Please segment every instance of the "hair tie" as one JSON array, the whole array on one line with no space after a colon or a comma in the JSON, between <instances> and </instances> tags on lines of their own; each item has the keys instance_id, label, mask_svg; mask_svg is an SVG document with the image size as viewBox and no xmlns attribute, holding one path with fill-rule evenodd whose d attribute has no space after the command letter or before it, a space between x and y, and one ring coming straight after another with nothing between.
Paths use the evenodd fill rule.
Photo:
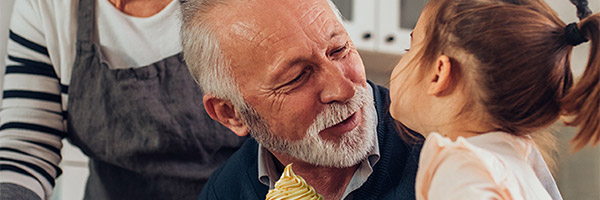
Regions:
<instances>
[{"instance_id":1,"label":"hair tie","mask_svg":"<svg viewBox=\"0 0 600 200\"><path fill-rule=\"evenodd\" d=\"M565 27L565 35L566 41L570 44L574 46L576 46L584 42L586 42L589 40L583 36L580 31L576 23L571 23Z\"/></svg>"},{"instance_id":2,"label":"hair tie","mask_svg":"<svg viewBox=\"0 0 600 200\"><path fill-rule=\"evenodd\" d=\"M588 4L588 0L570 0L572 4L573 4L576 6L577 10L577 15L580 20L581 20L590 15L591 15L592 11L589 8Z\"/></svg>"}]
</instances>

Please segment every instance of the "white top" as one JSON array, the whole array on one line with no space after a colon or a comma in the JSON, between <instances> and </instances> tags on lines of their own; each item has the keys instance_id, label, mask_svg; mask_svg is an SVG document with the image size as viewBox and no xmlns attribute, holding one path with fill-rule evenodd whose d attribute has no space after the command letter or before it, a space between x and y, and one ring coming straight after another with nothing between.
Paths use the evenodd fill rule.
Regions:
<instances>
[{"instance_id":1,"label":"white top","mask_svg":"<svg viewBox=\"0 0 600 200\"><path fill-rule=\"evenodd\" d=\"M526 199L537 200L552 199L552 195L556 199L562 199L555 185L545 188L540 179L550 178L552 184L554 182L532 139L528 137L520 137L501 132L493 132L467 138L459 137L455 142L437 133L432 133L427 139L421 151L416 181L416 196L418 200L433 199L442 199L446 200L457 199Z\"/></svg>"},{"instance_id":2,"label":"white top","mask_svg":"<svg viewBox=\"0 0 600 200\"><path fill-rule=\"evenodd\" d=\"M44 199L50 196L53 189L52 183L58 174L58 164L61 160L60 151L62 147L60 134L66 131L66 121L62 115L66 110L68 97L66 91L69 84L76 51L77 11L79 0L19 0L15 2L10 28L10 33L7 50L8 56L6 62L7 70L4 79L4 95L0 117L0 161L0 183L13 183L25 187ZM96 8L99 38L102 51L113 68L126 68L142 66L158 61L181 51L179 35L179 11L180 1L174 0L156 15L146 18L133 17L122 13L106 0L98 0Z\"/></svg>"},{"instance_id":3,"label":"white top","mask_svg":"<svg viewBox=\"0 0 600 200\"><path fill-rule=\"evenodd\" d=\"M126 68L144 66L159 61L166 57L179 53L182 49L180 41L179 32L181 25L179 18L180 3L176 0L173 1L169 4L160 12L150 17L143 18L130 16L120 11L116 8L107 0L96 0L97 8L99 39L102 51L110 63L112 68Z\"/></svg>"}]
</instances>

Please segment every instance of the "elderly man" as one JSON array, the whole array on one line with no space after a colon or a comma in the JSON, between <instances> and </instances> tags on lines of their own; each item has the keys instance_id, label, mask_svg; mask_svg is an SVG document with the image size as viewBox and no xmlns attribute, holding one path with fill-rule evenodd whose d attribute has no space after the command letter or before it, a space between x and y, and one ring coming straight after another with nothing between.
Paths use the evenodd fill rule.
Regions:
<instances>
[{"instance_id":1,"label":"elderly man","mask_svg":"<svg viewBox=\"0 0 600 200\"><path fill-rule=\"evenodd\" d=\"M302 177L327 199L414 199L414 182L418 157L418 149L404 143L399 136L387 111L389 102L388 92L385 88L367 82L363 64L352 42L326 0L249 0L188 0L183 3L183 20L182 37L185 59L191 72L205 92L204 105L210 116L241 136L249 134L256 140L250 140L219 169L215 171L202 191L200 199L264 199L269 188L273 188L285 165L292 163L296 174Z\"/></svg>"}]
</instances>

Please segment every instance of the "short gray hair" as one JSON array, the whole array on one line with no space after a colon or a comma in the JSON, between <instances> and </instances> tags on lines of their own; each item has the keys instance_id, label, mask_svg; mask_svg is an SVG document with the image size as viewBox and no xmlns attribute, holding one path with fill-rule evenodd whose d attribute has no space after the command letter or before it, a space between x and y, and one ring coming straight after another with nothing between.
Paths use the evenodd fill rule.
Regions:
<instances>
[{"instance_id":1,"label":"short gray hair","mask_svg":"<svg viewBox=\"0 0 600 200\"><path fill-rule=\"evenodd\" d=\"M237 107L245 105L243 98L230 71L230 61L222 52L213 26L210 26L203 14L207 12L218 4L224 4L226 0L181 0L181 12L182 16L181 39L184 59L191 74L205 94L210 94L216 97L229 100Z\"/></svg>"},{"instance_id":2,"label":"short gray hair","mask_svg":"<svg viewBox=\"0 0 600 200\"><path fill-rule=\"evenodd\" d=\"M210 10L218 5L225 5L229 0L180 0L181 4L182 23L181 32L181 37L184 59L190 72L205 94L210 94L220 98L230 100L234 106L246 106L238 86L234 80L231 71L231 61L225 56L220 48L218 39L216 38L214 27L209 24L203 13L208 13ZM341 20L341 15L339 11L331 0L327 0L339 20Z\"/></svg>"}]
</instances>

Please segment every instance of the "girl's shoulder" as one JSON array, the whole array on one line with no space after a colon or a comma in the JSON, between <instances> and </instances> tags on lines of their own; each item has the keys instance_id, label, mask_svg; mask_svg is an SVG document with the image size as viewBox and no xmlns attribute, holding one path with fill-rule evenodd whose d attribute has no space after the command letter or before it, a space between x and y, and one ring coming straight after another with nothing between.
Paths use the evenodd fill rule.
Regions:
<instances>
[{"instance_id":1,"label":"girl's shoulder","mask_svg":"<svg viewBox=\"0 0 600 200\"><path fill-rule=\"evenodd\" d=\"M525 156L531 148L531 139L524 137L514 137L506 133L489 133L467 138L460 137L453 141L437 133L432 133L427 138L421 151L416 183L417 196L430 197L437 195L441 198L462 197L472 197L488 199L488 197L503 199L515 197L522 197L532 195L522 193L524 185L532 180L539 184L534 175L519 178L520 175L528 175L528 165ZM542 197L547 197L544 191L540 191ZM437 199L435 198L417 198L421 199Z\"/></svg>"},{"instance_id":2,"label":"girl's shoulder","mask_svg":"<svg viewBox=\"0 0 600 200\"><path fill-rule=\"evenodd\" d=\"M431 133L424 143L420 159L424 161L439 162L449 160L455 163L472 164L483 167L491 171L496 171L504 169L500 166L511 165L515 163L526 162L535 146L533 140L528 137L516 136L502 132L491 132L467 138L459 137L454 141L437 133Z\"/></svg>"},{"instance_id":3,"label":"girl's shoulder","mask_svg":"<svg viewBox=\"0 0 600 200\"><path fill-rule=\"evenodd\" d=\"M470 140L466 138L460 137L454 141L437 133L431 133L426 140L421 151L419 166L428 167L435 169L442 165L451 168L479 168L490 173L502 174L502 172L506 170L505 163L501 160L502 155L496 152L480 146L480 144L474 143ZM485 135L475 136L480 138L485 136Z\"/></svg>"}]
</instances>

